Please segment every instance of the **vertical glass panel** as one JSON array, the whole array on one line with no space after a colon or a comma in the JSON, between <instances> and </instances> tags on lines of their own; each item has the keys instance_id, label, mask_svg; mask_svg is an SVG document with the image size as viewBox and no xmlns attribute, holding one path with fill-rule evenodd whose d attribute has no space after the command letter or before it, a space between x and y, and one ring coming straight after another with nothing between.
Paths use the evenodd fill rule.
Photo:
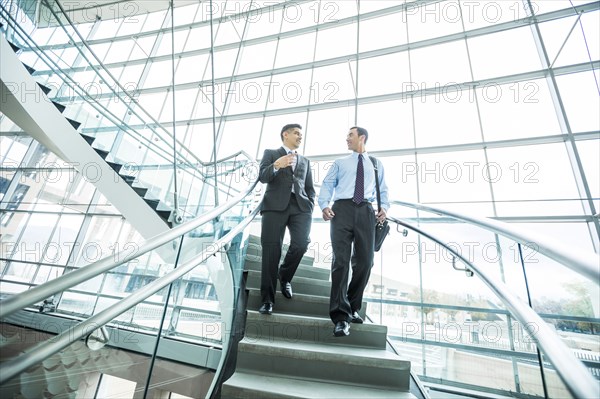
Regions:
<instances>
[{"instance_id":1,"label":"vertical glass panel","mask_svg":"<svg viewBox=\"0 0 600 399\"><path fill-rule=\"evenodd\" d=\"M115 248L119 231L123 221L120 217L109 217L93 216L87 229L87 233L81 245L75 248L74 255L74 265L81 266L92 263L112 254Z\"/></svg>"},{"instance_id":2,"label":"vertical glass panel","mask_svg":"<svg viewBox=\"0 0 600 399\"><path fill-rule=\"evenodd\" d=\"M175 23L175 26L179 26L192 23L195 17L199 11L199 4L189 4L191 5L180 6L176 6L174 10L173 15Z\"/></svg>"},{"instance_id":3,"label":"vertical glass panel","mask_svg":"<svg viewBox=\"0 0 600 399\"><path fill-rule=\"evenodd\" d=\"M133 50L130 56L130 60L145 59L149 58L154 44L156 40L156 36L146 36L142 37L133 37L134 45L132 50Z\"/></svg>"},{"instance_id":4,"label":"vertical glass panel","mask_svg":"<svg viewBox=\"0 0 600 399\"><path fill-rule=\"evenodd\" d=\"M556 0L552 1L541 1L533 2L532 5L534 13L538 15L545 13L558 10L571 8L578 5L589 3L589 0Z\"/></svg>"},{"instance_id":5,"label":"vertical glass panel","mask_svg":"<svg viewBox=\"0 0 600 399\"><path fill-rule=\"evenodd\" d=\"M189 129L186 133L186 137L184 141L184 145L201 160L205 161L210 160L213 152L213 129L212 124L206 123L198 124L190 125Z\"/></svg>"},{"instance_id":6,"label":"vertical glass panel","mask_svg":"<svg viewBox=\"0 0 600 399\"><path fill-rule=\"evenodd\" d=\"M145 110L149 115L153 115L155 117L159 116L164 106L166 100L167 92L163 90L163 92L143 94L139 96L138 101L139 106Z\"/></svg>"},{"instance_id":7,"label":"vertical glass panel","mask_svg":"<svg viewBox=\"0 0 600 399\"><path fill-rule=\"evenodd\" d=\"M160 39L160 44L156 52L156 56L170 55L173 51L172 35L170 31L165 31ZM183 51L184 45L188 36L189 32L188 30L176 30L174 38L174 53L177 54L181 53ZM168 60L169 64L172 61Z\"/></svg>"},{"instance_id":8,"label":"vertical glass panel","mask_svg":"<svg viewBox=\"0 0 600 399\"><path fill-rule=\"evenodd\" d=\"M247 24L245 17L235 16L231 16L220 22L216 31L216 35L214 45L218 46L231 43L236 43L240 41L242 37L245 28Z\"/></svg>"},{"instance_id":9,"label":"vertical glass panel","mask_svg":"<svg viewBox=\"0 0 600 399\"><path fill-rule=\"evenodd\" d=\"M176 91L175 104L175 112L176 116L175 118L177 121L188 120L190 119L193 113L193 108L196 103L199 99L199 90L196 88L193 89L181 90ZM168 101L172 101L172 97L170 94L168 97ZM183 130L183 127L178 127L178 130Z\"/></svg>"},{"instance_id":10,"label":"vertical glass panel","mask_svg":"<svg viewBox=\"0 0 600 399\"><path fill-rule=\"evenodd\" d=\"M283 23L282 25L281 32L285 32L302 29L302 28L315 26L319 21L319 2L311 1L303 4L292 3L286 4L282 12ZM331 17L331 13L335 11L335 6L330 7L328 16Z\"/></svg>"},{"instance_id":11,"label":"vertical glass panel","mask_svg":"<svg viewBox=\"0 0 600 399\"><path fill-rule=\"evenodd\" d=\"M122 20L110 19L106 21L99 21L99 27L94 35L94 39L100 39L111 38L117 36L117 32L118 32L122 22ZM93 18L91 14L88 18L91 17ZM100 10L100 14L102 13Z\"/></svg>"},{"instance_id":12,"label":"vertical glass panel","mask_svg":"<svg viewBox=\"0 0 600 399\"><path fill-rule=\"evenodd\" d=\"M224 92L228 95L229 107L227 114L231 115L251 112L264 111L267 101L279 104L284 98L279 91L281 88L274 89L276 93L273 97L269 97L269 85L270 77L264 77L238 81L221 85L224 87Z\"/></svg>"},{"instance_id":13,"label":"vertical glass panel","mask_svg":"<svg viewBox=\"0 0 600 399\"><path fill-rule=\"evenodd\" d=\"M465 43L462 41L448 43L422 48L411 51L411 64L412 76L414 89L429 89L456 83L471 81L471 77ZM440 68L438 63L431 60L443 60L444 68Z\"/></svg>"},{"instance_id":14,"label":"vertical glass panel","mask_svg":"<svg viewBox=\"0 0 600 399\"><path fill-rule=\"evenodd\" d=\"M405 92L407 90L413 90L416 88L409 83L409 72L408 53L404 52L359 60L358 74L358 94L359 98L371 96Z\"/></svg>"},{"instance_id":15,"label":"vertical glass panel","mask_svg":"<svg viewBox=\"0 0 600 399\"><path fill-rule=\"evenodd\" d=\"M319 24L334 23L343 19L357 15L357 6L358 2L348 1L350 2L320 2Z\"/></svg>"},{"instance_id":16,"label":"vertical glass panel","mask_svg":"<svg viewBox=\"0 0 600 399\"><path fill-rule=\"evenodd\" d=\"M263 37L279 33L283 17L283 13L282 9L276 9L265 2L263 12L251 12L248 17L248 21L250 25L247 35L248 40L260 37ZM253 3L252 10L261 7Z\"/></svg>"},{"instance_id":17,"label":"vertical glass panel","mask_svg":"<svg viewBox=\"0 0 600 399\"><path fill-rule=\"evenodd\" d=\"M91 49L99 60L104 60L107 54L110 49L111 43L109 42L107 43L103 43L91 45L90 46ZM112 24L104 24L104 26L110 25ZM94 61L95 63L95 58Z\"/></svg>"},{"instance_id":18,"label":"vertical glass panel","mask_svg":"<svg viewBox=\"0 0 600 399\"><path fill-rule=\"evenodd\" d=\"M233 73L239 50L236 48L231 50L221 51L214 53L214 67L215 79L225 77L230 77ZM204 79L210 79L209 75Z\"/></svg>"},{"instance_id":19,"label":"vertical glass panel","mask_svg":"<svg viewBox=\"0 0 600 399\"><path fill-rule=\"evenodd\" d=\"M446 86L445 90L440 90L434 94L413 99L416 136L416 147L429 147L481 141L480 129L476 106L469 90L452 90L458 87Z\"/></svg>"},{"instance_id":20,"label":"vertical glass panel","mask_svg":"<svg viewBox=\"0 0 600 399\"><path fill-rule=\"evenodd\" d=\"M310 128L306 123L306 113L290 113L285 115L277 115L265 117L263 124L260 141L256 154L257 158L261 158L265 149L279 148L282 144L280 132L283 126L292 123L297 123L303 126L303 145L306 145L307 140L310 135ZM311 153L306 148L301 146L302 152L305 153Z\"/></svg>"},{"instance_id":21,"label":"vertical glass panel","mask_svg":"<svg viewBox=\"0 0 600 399\"><path fill-rule=\"evenodd\" d=\"M563 102L570 127L573 132L597 131L600 130L600 119L597 112L600 108L600 98L597 83L592 72L583 72L581 73L565 75L556 77L560 95Z\"/></svg>"},{"instance_id":22,"label":"vertical glass panel","mask_svg":"<svg viewBox=\"0 0 600 399\"><path fill-rule=\"evenodd\" d=\"M255 146L259 141L262 123L262 117L258 118L247 119L236 121L226 121L222 135L221 144L218 153L218 159L235 153L242 149L247 152L248 152L251 157L255 157Z\"/></svg>"},{"instance_id":23,"label":"vertical glass panel","mask_svg":"<svg viewBox=\"0 0 600 399\"><path fill-rule=\"evenodd\" d=\"M467 31L511 21L515 21L519 19L528 17L530 14L527 5L519 1L508 1L485 0L474 2L460 2L466 32Z\"/></svg>"},{"instance_id":24,"label":"vertical glass panel","mask_svg":"<svg viewBox=\"0 0 600 399\"><path fill-rule=\"evenodd\" d=\"M592 197L597 199L600 198L600 140L592 140L590 141L578 141L576 144L583 167L586 178Z\"/></svg>"},{"instance_id":25,"label":"vertical glass panel","mask_svg":"<svg viewBox=\"0 0 600 399\"><path fill-rule=\"evenodd\" d=\"M401 149L412 148L415 146L414 139L412 109L410 102L403 100L392 101L359 105L358 112L358 120L360 125L369 131L369 138L367 147L369 151L383 151L393 149Z\"/></svg>"},{"instance_id":26,"label":"vertical glass panel","mask_svg":"<svg viewBox=\"0 0 600 399\"><path fill-rule=\"evenodd\" d=\"M314 92L311 89L311 70L305 70L291 73L273 75L269 86L269 96L266 105L267 109L276 109L294 107L308 104L311 100L310 96Z\"/></svg>"},{"instance_id":27,"label":"vertical glass panel","mask_svg":"<svg viewBox=\"0 0 600 399\"><path fill-rule=\"evenodd\" d=\"M482 175L485 168L485 158L482 150L460 151L449 153L425 154L419 154L417 158L417 170L412 172L418 175L420 201L425 203L432 202L439 202L442 198L444 203L481 201L486 202L491 200L489 184ZM488 210L491 204L487 204Z\"/></svg>"},{"instance_id":28,"label":"vertical glass panel","mask_svg":"<svg viewBox=\"0 0 600 399\"><path fill-rule=\"evenodd\" d=\"M416 42L436 37L448 35L455 33L462 32L461 13L459 2L453 0L451 1L437 2L429 4L425 4L407 9L406 14L406 20L409 31L409 38L411 42Z\"/></svg>"},{"instance_id":29,"label":"vertical glass panel","mask_svg":"<svg viewBox=\"0 0 600 399\"><path fill-rule=\"evenodd\" d=\"M488 155L489 163L486 167L488 175L484 178L492 183L496 201L523 199L545 199L578 198L579 194L574 179L572 169L563 143L532 146L525 146L506 148L488 149Z\"/></svg>"},{"instance_id":30,"label":"vertical glass panel","mask_svg":"<svg viewBox=\"0 0 600 399\"><path fill-rule=\"evenodd\" d=\"M66 265L70 255L75 245L76 239L84 219L84 215L67 215L63 214L60 219L57 225L53 235L46 247L42 262L62 265Z\"/></svg>"},{"instance_id":31,"label":"vertical glass panel","mask_svg":"<svg viewBox=\"0 0 600 399\"><path fill-rule=\"evenodd\" d=\"M15 136L11 137L0 137L0 160L3 166L7 167L16 166L22 162L27 150L32 142L32 138L25 136Z\"/></svg>"},{"instance_id":32,"label":"vertical glass panel","mask_svg":"<svg viewBox=\"0 0 600 399\"><path fill-rule=\"evenodd\" d=\"M481 114L481 118L485 141L503 140L515 138L552 135L561 133L547 81L543 79L539 79L502 85L488 84L476 89L477 100ZM468 94L472 97L472 91Z\"/></svg>"},{"instance_id":33,"label":"vertical glass panel","mask_svg":"<svg viewBox=\"0 0 600 399\"><path fill-rule=\"evenodd\" d=\"M354 121L355 117L354 107L348 106L349 107L336 108L319 111L311 111L308 116L308 128L306 129L305 136L306 153L315 154L328 154L347 153L346 137L350 128L355 125ZM321 139L325 136L329 138L326 140Z\"/></svg>"},{"instance_id":34,"label":"vertical glass panel","mask_svg":"<svg viewBox=\"0 0 600 399\"><path fill-rule=\"evenodd\" d=\"M357 45L356 41L357 37L357 28L356 23L335 28L320 30L318 32L315 60L329 59L341 56L349 56L355 54L357 50Z\"/></svg>"},{"instance_id":35,"label":"vertical glass panel","mask_svg":"<svg viewBox=\"0 0 600 399\"><path fill-rule=\"evenodd\" d=\"M185 52L192 51L202 49L206 49L210 48L211 41L210 30L210 25L203 25L205 26L195 27L190 30L188 39L185 48Z\"/></svg>"},{"instance_id":36,"label":"vertical glass panel","mask_svg":"<svg viewBox=\"0 0 600 399\"><path fill-rule=\"evenodd\" d=\"M537 49L533 40L533 36L529 27L524 27L468 39L467 40L469 48L474 78L477 80L498 77L541 69L541 64Z\"/></svg>"},{"instance_id":37,"label":"vertical glass panel","mask_svg":"<svg viewBox=\"0 0 600 399\"><path fill-rule=\"evenodd\" d=\"M354 63L348 62L346 63L333 65L314 69L313 77L313 81L310 92L310 102L314 104L325 103L337 103L346 100L353 100L355 96L354 86L356 66Z\"/></svg>"},{"instance_id":38,"label":"vertical glass panel","mask_svg":"<svg viewBox=\"0 0 600 399\"><path fill-rule=\"evenodd\" d=\"M418 175L416 170L415 154L409 155L385 157L380 157L381 162L383 163L385 176L388 187L390 200L402 200L414 202L419 202L418 191ZM393 215L398 215L403 216L410 215L410 217L414 216L414 212L405 207L392 205ZM378 137L379 141L383 138L381 134L375 134L373 138ZM371 135L369 138L369 149L371 149Z\"/></svg>"},{"instance_id":39,"label":"vertical glass panel","mask_svg":"<svg viewBox=\"0 0 600 399\"><path fill-rule=\"evenodd\" d=\"M166 60L164 61L158 61L151 63L148 75L146 80L144 84L144 88L157 87L167 86L171 84L172 78L172 69L171 60Z\"/></svg>"},{"instance_id":40,"label":"vertical glass panel","mask_svg":"<svg viewBox=\"0 0 600 399\"><path fill-rule=\"evenodd\" d=\"M35 214L30 214L27 225L22 234L16 246L14 253L11 258L19 261L28 262L39 262L42 256L42 251L46 248L54 227L58 221L59 216L54 214Z\"/></svg>"},{"instance_id":41,"label":"vertical glass panel","mask_svg":"<svg viewBox=\"0 0 600 399\"><path fill-rule=\"evenodd\" d=\"M105 63L110 63L114 62L123 61L127 59L134 45L133 40L122 40L113 42L109 52L104 60Z\"/></svg>"},{"instance_id":42,"label":"vertical glass panel","mask_svg":"<svg viewBox=\"0 0 600 399\"><path fill-rule=\"evenodd\" d=\"M407 37L405 14L401 13L394 13L392 14L370 19L361 20L360 25L359 51L362 52L406 44L408 42Z\"/></svg>"},{"instance_id":43,"label":"vertical glass panel","mask_svg":"<svg viewBox=\"0 0 600 399\"><path fill-rule=\"evenodd\" d=\"M277 40L267 42L255 45L245 46L242 53L242 58L239 70L239 74L242 74L272 69L275 57L275 52L277 48Z\"/></svg>"},{"instance_id":44,"label":"vertical glass panel","mask_svg":"<svg viewBox=\"0 0 600 399\"><path fill-rule=\"evenodd\" d=\"M316 33L312 32L303 35L280 39L279 42L275 64L275 68L280 68L293 65L298 65L312 62L314 57L314 49L316 37Z\"/></svg>"}]
</instances>

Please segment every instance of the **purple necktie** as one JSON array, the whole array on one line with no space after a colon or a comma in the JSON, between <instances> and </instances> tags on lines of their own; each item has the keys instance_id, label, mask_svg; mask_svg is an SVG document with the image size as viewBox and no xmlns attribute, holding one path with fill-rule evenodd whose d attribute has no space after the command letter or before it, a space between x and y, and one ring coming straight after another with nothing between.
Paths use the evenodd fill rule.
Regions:
<instances>
[{"instance_id":1,"label":"purple necktie","mask_svg":"<svg viewBox=\"0 0 600 399\"><path fill-rule=\"evenodd\" d=\"M362 154L358 154L358 162L356 176L355 189L354 193L353 200L356 204L360 204L364 199L364 173L363 162L362 158L363 158Z\"/></svg>"}]
</instances>

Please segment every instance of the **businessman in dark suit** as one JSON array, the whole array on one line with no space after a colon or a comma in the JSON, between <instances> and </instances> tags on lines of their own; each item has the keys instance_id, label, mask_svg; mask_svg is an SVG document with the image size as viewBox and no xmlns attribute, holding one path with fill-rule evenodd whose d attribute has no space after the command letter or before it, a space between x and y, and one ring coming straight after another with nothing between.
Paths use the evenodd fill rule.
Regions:
<instances>
[{"instance_id":1,"label":"businessman in dark suit","mask_svg":"<svg viewBox=\"0 0 600 399\"><path fill-rule=\"evenodd\" d=\"M272 314L277 280L280 282L282 294L289 299L293 297L291 282L301 260L308 247L315 195L310 164L309 160L297 153L302 139L302 127L297 124L288 124L283 127L280 134L282 142L282 148L265 150L260 165L259 181L267 185L261 208L262 222L261 236L262 256L261 290L262 302L259 312L263 314ZM283 262L279 268L282 247L286 226L290 235L290 245Z\"/></svg>"}]
</instances>

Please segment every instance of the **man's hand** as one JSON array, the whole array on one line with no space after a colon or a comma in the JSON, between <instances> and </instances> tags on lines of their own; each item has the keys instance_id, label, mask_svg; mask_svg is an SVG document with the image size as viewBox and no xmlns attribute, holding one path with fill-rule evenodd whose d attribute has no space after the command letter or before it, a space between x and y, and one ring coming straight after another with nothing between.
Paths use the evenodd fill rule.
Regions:
<instances>
[{"instance_id":1,"label":"man's hand","mask_svg":"<svg viewBox=\"0 0 600 399\"><path fill-rule=\"evenodd\" d=\"M387 215L385 210L382 207L381 210L377 213L376 218L378 222L379 223L383 223L385 220Z\"/></svg>"},{"instance_id":2,"label":"man's hand","mask_svg":"<svg viewBox=\"0 0 600 399\"><path fill-rule=\"evenodd\" d=\"M292 165L294 160L294 159L297 155L296 153L292 153L281 157L274 162L274 166L276 169L280 169L288 167Z\"/></svg>"},{"instance_id":3,"label":"man's hand","mask_svg":"<svg viewBox=\"0 0 600 399\"><path fill-rule=\"evenodd\" d=\"M323 209L323 213L322 216L325 221L328 221L332 219L335 215L331 208L327 207L328 208Z\"/></svg>"}]
</instances>

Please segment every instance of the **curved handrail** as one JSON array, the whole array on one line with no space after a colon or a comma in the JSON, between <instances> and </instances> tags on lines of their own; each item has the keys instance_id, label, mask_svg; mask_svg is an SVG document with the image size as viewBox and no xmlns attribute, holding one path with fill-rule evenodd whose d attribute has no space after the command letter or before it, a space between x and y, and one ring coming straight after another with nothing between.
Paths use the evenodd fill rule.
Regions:
<instances>
[{"instance_id":1,"label":"curved handrail","mask_svg":"<svg viewBox=\"0 0 600 399\"><path fill-rule=\"evenodd\" d=\"M203 214L164 233L158 235L147 240L140 246L138 251L133 253L129 250L124 250L116 254L108 256L100 260L63 275L53 280L10 297L0 302L0 319L8 316L18 310L31 305L56 293L63 291L105 272L155 249L176 238L191 231L215 218L233 207L254 190L259 180L255 180L242 192L236 196L230 201L217 207L210 211Z\"/></svg>"},{"instance_id":2,"label":"curved handrail","mask_svg":"<svg viewBox=\"0 0 600 399\"><path fill-rule=\"evenodd\" d=\"M524 232L505 223L495 220L487 218L468 215L459 212L446 210L426 205L402 201L391 201L391 203L441 215L447 216L470 223L477 226L504 236L528 246L540 253L564 265L579 274L584 276L598 285L600 285L600 278L599 255L594 252L584 256L580 250L576 252L562 243L545 236L540 236Z\"/></svg>"},{"instance_id":3,"label":"curved handrail","mask_svg":"<svg viewBox=\"0 0 600 399\"><path fill-rule=\"evenodd\" d=\"M534 311L523 303L504 283L497 281L449 246L445 245L441 240L422 230L392 217L387 217L390 221L408 228L441 245L463 262L480 277L483 282L495 293L522 324L527 331L545 353L557 371L562 381L575 398L600 398L600 386L597 381L579 360L575 358L570 350L548 326L546 322Z\"/></svg>"},{"instance_id":4,"label":"curved handrail","mask_svg":"<svg viewBox=\"0 0 600 399\"><path fill-rule=\"evenodd\" d=\"M51 339L35 346L17 357L2 363L0 367L0 385L34 365L39 363L68 346L72 343L90 334L90 332L101 327L171 283L188 273L211 256L223 250L225 246L251 222L261 207L257 207L254 211L228 233L205 250L197 257L179 266L167 274L137 290L129 296Z\"/></svg>"}]
</instances>

